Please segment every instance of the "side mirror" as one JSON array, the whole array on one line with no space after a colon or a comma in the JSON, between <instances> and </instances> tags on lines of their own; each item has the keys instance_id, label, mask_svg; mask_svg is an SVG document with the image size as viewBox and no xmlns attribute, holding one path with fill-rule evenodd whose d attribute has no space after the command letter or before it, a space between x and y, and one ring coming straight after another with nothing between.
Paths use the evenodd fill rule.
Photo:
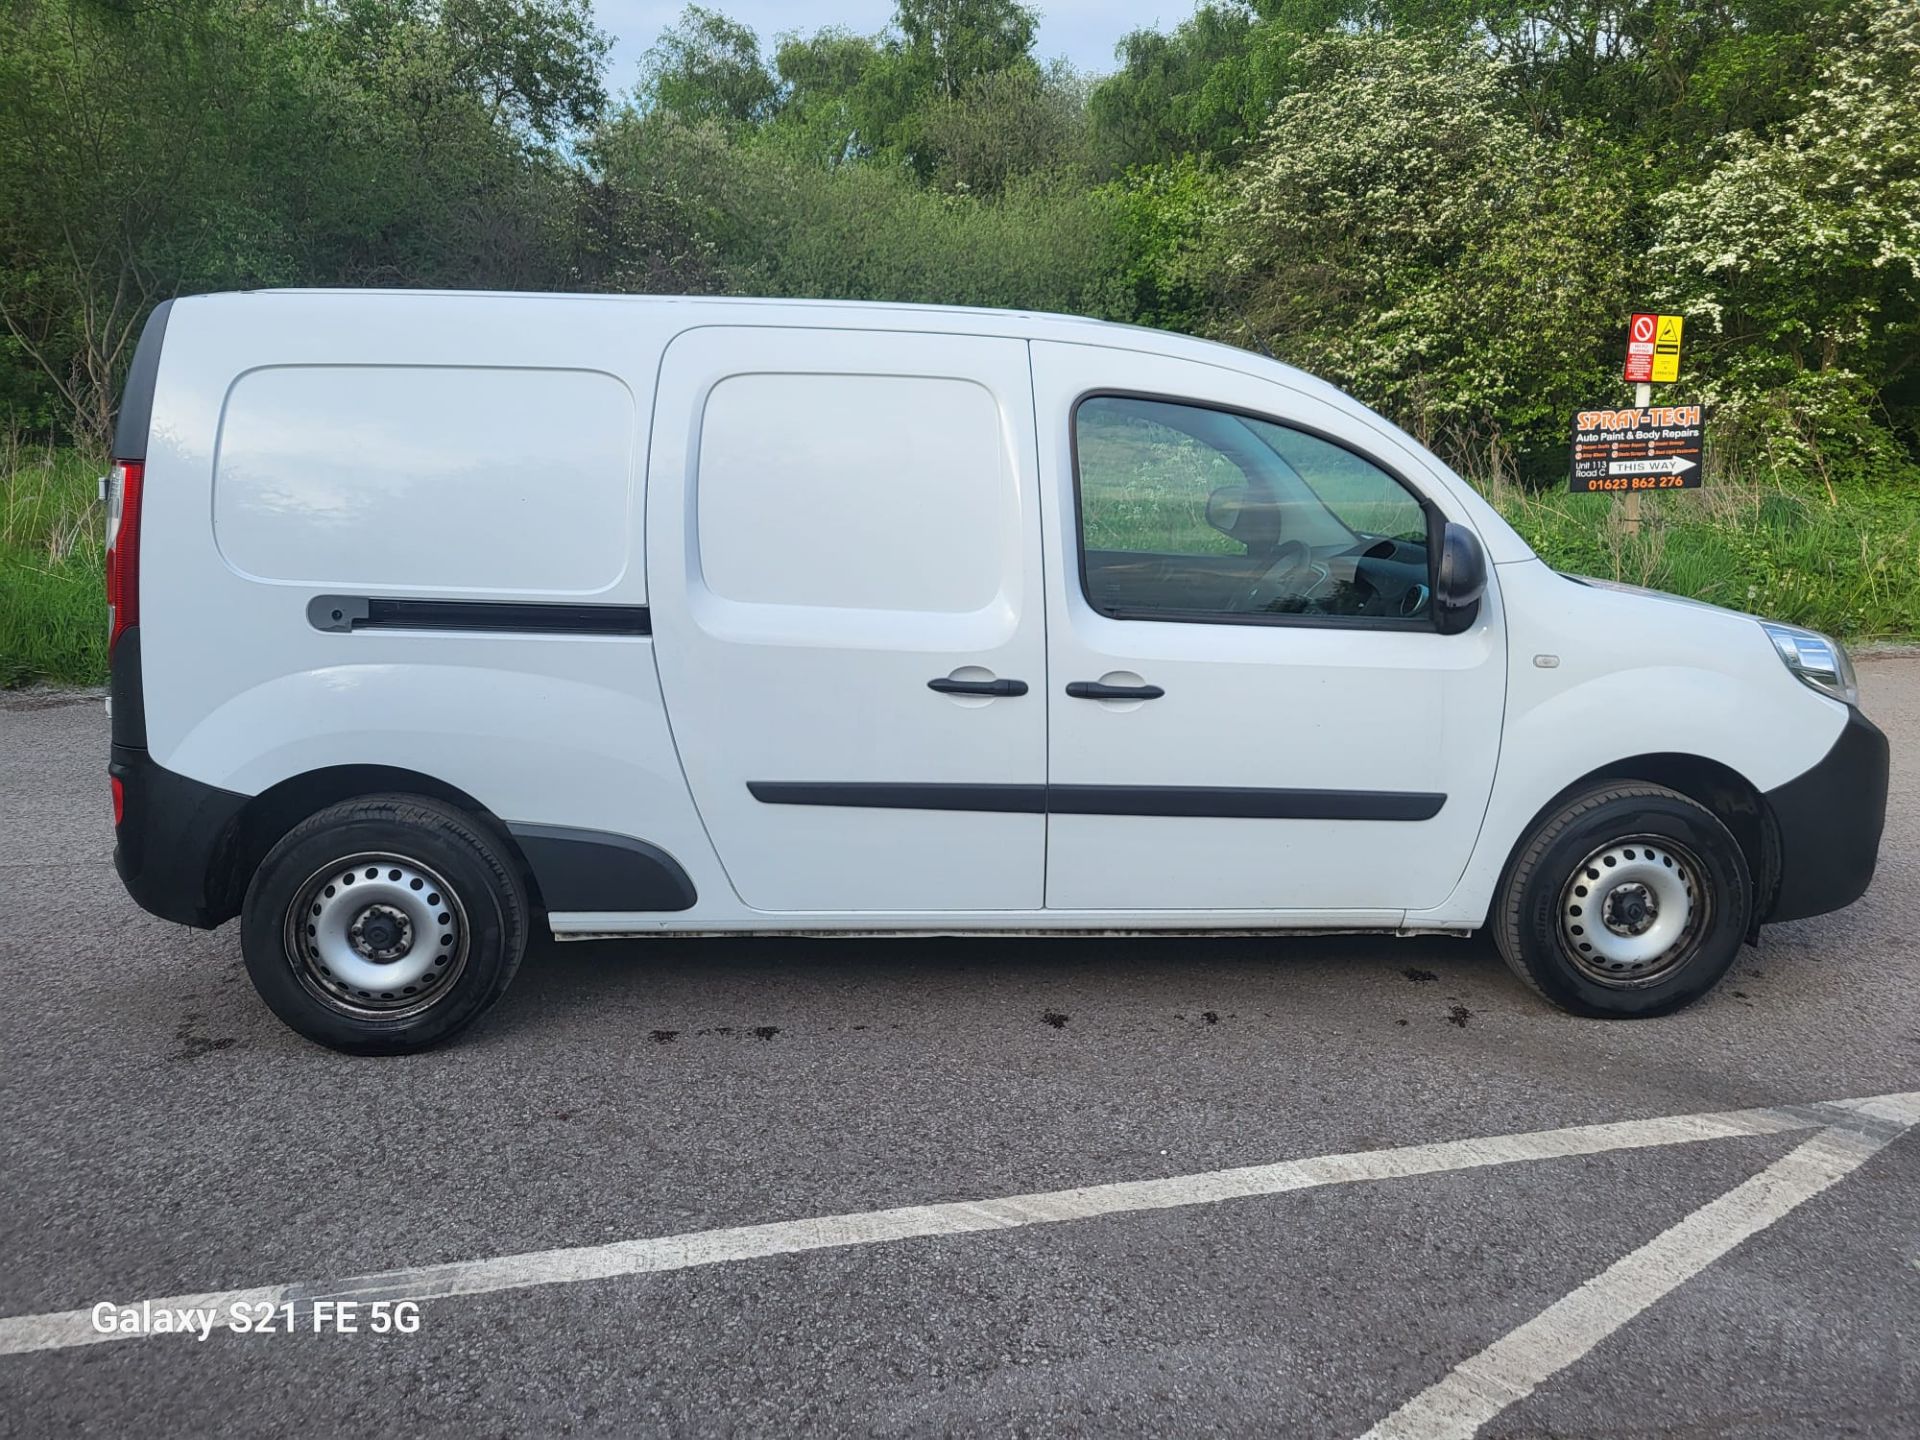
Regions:
<instances>
[{"instance_id":1,"label":"side mirror","mask_svg":"<svg viewBox=\"0 0 1920 1440\"><path fill-rule=\"evenodd\" d=\"M1206 502L1205 519L1210 527L1231 538L1239 522L1248 499L1249 487L1240 484L1216 487L1211 491Z\"/></svg>"},{"instance_id":2,"label":"side mirror","mask_svg":"<svg viewBox=\"0 0 1920 1440\"><path fill-rule=\"evenodd\" d=\"M1468 628L1476 618L1486 588L1487 574L1485 554L1475 534L1458 523L1448 522L1444 528L1436 574L1433 602L1437 628L1443 634L1458 633Z\"/></svg>"}]
</instances>

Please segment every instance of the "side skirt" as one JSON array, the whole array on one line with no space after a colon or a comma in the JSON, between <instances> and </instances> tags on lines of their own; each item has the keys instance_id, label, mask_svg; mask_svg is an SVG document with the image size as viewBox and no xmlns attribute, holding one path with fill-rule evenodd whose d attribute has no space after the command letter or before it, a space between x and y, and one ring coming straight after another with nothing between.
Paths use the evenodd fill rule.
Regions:
<instances>
[{"instance_id":1,"label":"side skirt","mask_svg":"<svg viewBox=\"0 0 1920 1440\"><path fill-rule=\"evenodd\" d=\"M728 921L703 920L691 923L657 913L553 912L547 917L555 939L563 941L622 938L660 933L687 937L788 936L848 938L1080 936L1099 937L1384 934L1472 934L1477 925L1421 925L1407 930L1403 912L1170 912L1166 913L1038 912L947 914L912 917L898 914L790 915L755 914Z\"/></svg>"}]
</instances>

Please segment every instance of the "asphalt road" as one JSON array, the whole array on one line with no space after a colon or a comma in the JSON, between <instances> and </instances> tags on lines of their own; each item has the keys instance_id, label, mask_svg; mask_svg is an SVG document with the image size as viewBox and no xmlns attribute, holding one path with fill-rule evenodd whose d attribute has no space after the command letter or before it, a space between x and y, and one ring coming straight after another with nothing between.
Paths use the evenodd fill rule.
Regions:
<instances>
[{"instance_id":1,"label":"asphalt road","mask_svg":"<svg viewBox=\"0 0 1920 1440\"><path fill-rule=\"evenodd\" d=\"M346 1060L285 1032L250 991L233 925L208 935L153 921L128 902L111 871L102 715L95 697L0 697L0 1339L29 1333L17 1316L839 1215L821 1249L763 1255L728 1235L668 1248L704 1262L661 1271L616 1249L613 1278L576 1279L567 1255L534 1266L542 1282L422 1302L415 1333L163 1335L0 1354L0 1422L8 1434L1228 1434L1358 1436L1434 1385L1485 1389L1502 1365L1541 1373L1499 1392L1481 1435L1908 1436L1920 1429L1920 1134L1797 1129L1656 1145L1639 1138L1509 1163L1438 1142L1919 1090L1920 661L1864 664L1867 709L1893 736L1896 785L1878 879L1866 899L1840 915L1769 930L1714 997L1667 1020L1609 1024L1568 1019L1529 996L1481 939L671 941L536 948L502 1006L455 1048L405 1060ZM1174 1200L1042 1199L1014 1225L988 1205L952 1208L918 1237L869 1243L873 1211L1195 1175ZM1219 1170L1356 1152L1360 1160L1299 1167L1331 1182L1220 1198ZM1796 1195L1810 1133L1865 1147ZM1425 1157L1398 1178L1354 1179L1343 1170ZM1826 1125L1830 1111L1768 1112L1778 1124Z\"/></svg>"}]
</instances>

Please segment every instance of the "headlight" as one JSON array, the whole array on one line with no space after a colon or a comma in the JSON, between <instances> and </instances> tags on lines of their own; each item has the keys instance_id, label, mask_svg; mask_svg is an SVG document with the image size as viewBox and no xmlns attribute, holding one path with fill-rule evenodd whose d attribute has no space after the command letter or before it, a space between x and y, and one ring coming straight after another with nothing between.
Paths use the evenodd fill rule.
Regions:
<instances>
[{"instance_id":1,"label":"headlight","mask_svg":"<svg viewBox=\"0 0 1920 1440\"><path fill-rule=\"evenodd\" d=\"M1820 692L1850 705L1858 705L1858 690L1854 669L1843 647L1823 634L1763 620L1762 625L1787 668L1806 684Z\"/></svg>"}]
</instances>

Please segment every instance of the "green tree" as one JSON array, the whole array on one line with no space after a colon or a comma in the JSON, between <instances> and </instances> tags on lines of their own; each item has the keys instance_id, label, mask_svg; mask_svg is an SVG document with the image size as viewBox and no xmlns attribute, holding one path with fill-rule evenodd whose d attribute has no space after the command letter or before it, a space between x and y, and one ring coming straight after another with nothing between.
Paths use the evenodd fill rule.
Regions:
<instances>
[{"instance_id":1,"label":"green tree","mask_svg":"<svg viewBox=\"0 0 1920 1440\"><path fill-rule=\"evenodd\" d=\"M611 41L594 25L591 0L400 0L354 0L360 7L373 3L404 11L416 26L433 27L446 36L453 84L479 97L494 118L525 128L550 144L596 120L605 98L600 79Z\"/></svg>"},{"instance_id":2,"label":"green tree","mask_svg":"<svg viewBox=\"0 0 1920 1440\"><path fill-rule=\"evenodd\" d=\"M110 431L117 381L147 310L163 295L231 269L273 280L286 275L290 239L274 211L254 204L248 136L275 147L293 138L281 97L297 73L269 13L189 5L166 17L76 0L24 0L0 13L0 317L14 346L53 390L70 430L100 448Z\"/></svg>"},{"instance_id":3,"label":"green tree","mask_svg":"<svg viewBox=\"0 0 1920 1440\"><path fill-rule=\"evenodd\" d=\"M1239 313L1230 289L1228 260L1234 197L1227 173L1199 157L1187 155L1163 164L1137 168L1099 191L1113 233L1121 270L1117 277L1127 317L1148 325L1193 332L1213 331L1246 342L1251 333Z\"/></svg>"},{"instance_id":4,"label":"green tree","mask_svg":"<svg viewBox=\"0 0 1920 1440\"><path fill-rule=\"evenodd\" d=\"M763 60L754 30L704 6L688 5L677 23L665 30L643 59L640 93L644 104L690 122L713 120L740 125L760 123L776 112L781 84Z\"/></svg>"},{"instance_id":5,"label":"green tree","mask_svg":"<svg viewBox=\"0 0 1920 1440\"><path fill-rule=\"evenodd\" d=\"M688 124L669 113L624 107L616 110L583 147L591 172L582 182L579 220L577 282L586 289L630 293L723 293L734 287L726 250L739 241L730 228L749 207L729 127L715 119Z\"/></svg>"},{"instance_id":6,"label":"green tree","mask_svg":"<svg viewBox=\"0 0 1920 1440\"><path fill-rule=\"evenodd\" d=\"M1245 6L1207 3L1169 35L1145 28L1126 35L1116 48L1122 68L1094 88L1089 97L1090 118L1099 141L1117 167L1162 164L1192 153L1220 160L1234 154L1256 131L1279 91L1254 83L1256 18Z\"/></svg>"},{"instance_id":7,"label":"green tree","mask_svg":"<svg viewBox=\"0 0 1920 1440\"><path fill-rule=\"evenodd\" d=\"M1920 2L1860 5L1843 43L1830 51L1803 108L1772 135L1735 134L1710 173L1661 197L1659 238L1648 258L1664 299L1692 317L1689 365L1704 371L1725 441L1752 462L1836 476L1892 476L1915 449L1920 413L1912 387L1920 348L1920 105Z\"/></svg>"},{"instance_id":8,"label":"green tree","mask_svg":"<svg viewBox=\"0 0 1920 1440\"><path fill-rule=\"evenodd\" d=\"M1663 147L1695 144L1729 130L1774 123L1790 112L1784 104L1833 34L1832 20L1851 0L1456 0L1360 0L1340 6L1340 20L1480 49L1502 64L1511 93L1531 127L1551 130L1570 120L1627 141L1664 176L1687 163L1685 155L1663 153ZM1275 17L1292 12L1292 4L1263 5Z\"/></svg>"},{"instance_id":9,"label":"green tree","mask_svg":"<svg viewBox=\"0 0 1920 1440\"><path fill-rule=\"evenodd\" d=\"M1021 117L1057 132L1060 115L1046 110L1039 72L1030 55L1035 23L1034 12L1010 0L900 0L889 31L868 39L830 28L807 38L788 36L776 51L776 69L787 87L791 128L833 163L875 157L907 163L921 179L933 179L947 153L965 151L973 158L960 164L981 175L992 169L1009 174L1024 167L1020 158L983 166L975 138L988 130L1030 152L1032 144L1014 133Z\"/></svg>"},{"instance_id":10,"label":"green tree","mask_svg":"<svg viewBox=\"0 0 1920 1440\"><path fill-rule=\"evenodd\" d=\"M1277 103L1254 158L1234 178L1235 296L1251 338L1371 400L1471 472L1507 470L1521 454L1558 444L1566 413L1590 387L1597 362L1628 303L1622 239L1626 197L1587 161L1578 145L1531 133L1507 108L1505 68L1478 52L1411 40L1366 36L1317 43L1299 57L1307 83Z\"/></svg>"},{"instance_id":11,"label":"green tree","mask_svg":"<svg viewBox=\"0 0 1920 1440\"><path fill-rule=\"evenodd\" d=\"M598 67L605 43L588 22L586 0L337 0L188 0L158 8L94 0L18 0L0 12L0 314L12 353L27 360L57 398L68 429L94 447L106 443L119 380L146 312L163 296L193 291L291 283L550 285L567 280L576 182L559 142L600 110Z\"/></svg>"},{"instance_id":12,"label":"green tree","mask_svg":"<svg viewBox=\"0 0 1920 1440\"><path fill-rule=\"evenodd\" d=\"M999 194L1019 177L1071 170L1085 158L1084 99L1070 72L1026 66L989 72L971 78L955 98L935 100L920 112L915 129L916 158L939 188L988 196Z\"/></svg>"},{"instance_id":13,"label":"green tree","mask_svg":"<svg viewBox=\"0 0 1920 1440\"><path fill-rule=\"evenodd\" d=\"M776 49L775 68L786 94L775 139L792 151L832 165L876 154L891 143L905 109L886 36L861 37L839 28L827 28L808 36L784 36Z\"/></svg>"},{"instance_id":14,"label":"green tree","mask_svg":"<svg viewBox=\"0 0 1920 1440\"><path fill-rule=\"evenodd\" d=\"M947 100L958 98L966 86L977 79L1032 63L1030 54L1037 25L1036 12L1015 0L899 0L893 23L904 38L899 50L913 90Z\"/></svg>"}]
</instances>

